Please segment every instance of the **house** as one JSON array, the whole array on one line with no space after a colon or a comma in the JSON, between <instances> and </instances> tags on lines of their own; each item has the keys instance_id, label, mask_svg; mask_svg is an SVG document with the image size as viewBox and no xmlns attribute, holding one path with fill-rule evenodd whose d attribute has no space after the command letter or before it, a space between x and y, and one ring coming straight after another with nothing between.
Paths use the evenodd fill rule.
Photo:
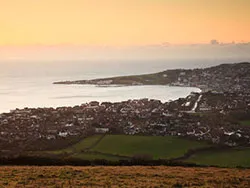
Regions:
<instances>
[{"instance_id":1,"label":"house","mask_svg":"<svg viewBox=\"0 0 250 188\"><path fill-rule=\"evenodd\" d=\"M95 128L95 133L105 133L109 132L109 128Z\"/></svg>"}]
</instances>

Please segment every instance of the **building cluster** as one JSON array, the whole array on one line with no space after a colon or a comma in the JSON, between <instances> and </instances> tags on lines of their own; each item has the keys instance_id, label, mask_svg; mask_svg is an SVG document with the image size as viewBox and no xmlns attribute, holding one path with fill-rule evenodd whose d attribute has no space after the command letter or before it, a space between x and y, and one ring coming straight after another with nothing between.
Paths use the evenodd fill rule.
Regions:
<instances>
[{"instance_id":1,"label":"building cluster","mask_svg":"<svg viewBox=\"0 0 250 188\"><path fill-rule=\"evenodd\" d=\"M209 91L214 91L222 93L224 92L239 93L237 92L246 93L250 93L250 63L240 63L238 64L224 64L214 67L204 69L184 70L173 70L167 71L162 75L166 75L168 72L175 71L176 75L171 77L170 76L171 85L186 86L192 86L201 88L204 92Z\"/></svg>"}]
</instances>

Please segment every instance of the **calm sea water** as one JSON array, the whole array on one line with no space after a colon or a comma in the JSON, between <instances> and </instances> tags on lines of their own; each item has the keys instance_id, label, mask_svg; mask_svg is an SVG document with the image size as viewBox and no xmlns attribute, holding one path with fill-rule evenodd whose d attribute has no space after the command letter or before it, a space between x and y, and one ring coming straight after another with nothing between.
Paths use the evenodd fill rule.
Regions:
<instances>
[{"instance_id":1,"label":"calm sea water","mask_svg":"<svg viewBox=\"0 0 250 188\"><path fill-rule=\"evenodd\" d=\"M195 60L177 60L131 61L116 61L94 62L83 61L75 62L1 62L0 79L0 99L1 103L0 108L0 113L7 112L11 109L29 107L46 107L73 106L92 101L104 101L117 102L132 99L148 98L153 99L158 99L163 102L188 96L192 91L199 92L199 88L183 87L153 86L137 86L115 87L98 87L90 85L53 85L53 81L89 79L112 76L151 73L161 71L168 69L181 68L191 68L206 67L223 63L235 62L231 60Z\"/></svg>"}]
</instances>

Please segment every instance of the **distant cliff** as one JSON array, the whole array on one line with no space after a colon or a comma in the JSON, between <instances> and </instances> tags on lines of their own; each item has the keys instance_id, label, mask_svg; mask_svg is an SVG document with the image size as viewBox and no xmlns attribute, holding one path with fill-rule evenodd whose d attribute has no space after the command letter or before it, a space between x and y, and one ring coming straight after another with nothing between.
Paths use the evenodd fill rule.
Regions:
<instances>
[{"instance_id":1,"label":"distant cliff","mask_svg":"<svg viewBox=\"0 0 250 188\"><path fill-rule=\"evenodd\" d=\"M87 80L68 81L54 82L54 84L92 84L101 86L124 85L164 85L187 86L198 87L204 91L212 90L219 92L245 92L250 93L250 63L244 62L243 63L227 64L223 64L216 66L208 68L202 69L182 69L168 70L161 72L151 74L137 75L116 77Z\"/></svg>"}]
</instances>

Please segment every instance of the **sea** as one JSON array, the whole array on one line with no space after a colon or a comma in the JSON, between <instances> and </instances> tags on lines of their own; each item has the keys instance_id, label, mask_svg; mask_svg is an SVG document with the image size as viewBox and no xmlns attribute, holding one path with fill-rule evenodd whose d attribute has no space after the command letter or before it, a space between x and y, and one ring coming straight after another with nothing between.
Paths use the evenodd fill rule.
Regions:
<instances>
[{"instance_id":1,"label":"sea","mask_svg":"<svg viewBox=\"0 0 250 188\"><path fill-rule=\"evenodd\" d=\"M100 87L92 85L54 85L53 82L57 81L74 80L89 79L128 75L153 73L170 69L183 68L203 68L218 65L222 63L230 63L239 62L242 60L230 59L187 59L181 58L179 59L172 59L138 60L124 59L120 60L116 59L105 60L101 60L55 61L25 61L21 60L7 61L1 61L0 78L0 113L8 112L17 108L21 109L27 107L33 108L42 107L55 107L80 105L91 101L108 102L116 102L125 101L131 99L140 99L142 98L157 99L165 102L188 96L192 92L200 92L200 88L188 87L177 87L157 85L153 86L134 86L112 87Z\"/></svg>"}]
</instances>

